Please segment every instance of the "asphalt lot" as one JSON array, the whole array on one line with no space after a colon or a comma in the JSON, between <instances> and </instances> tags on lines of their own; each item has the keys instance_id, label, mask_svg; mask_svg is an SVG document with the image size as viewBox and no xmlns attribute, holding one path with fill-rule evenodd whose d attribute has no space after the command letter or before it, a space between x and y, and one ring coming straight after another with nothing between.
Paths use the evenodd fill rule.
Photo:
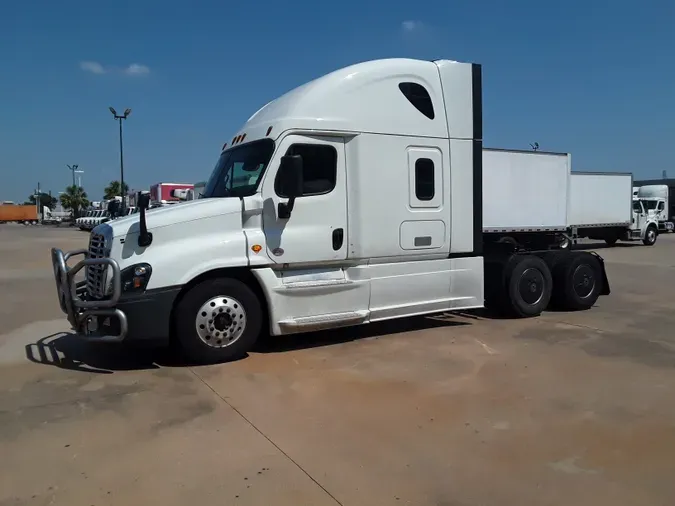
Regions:
<instances>
[{"instance_id":1,"label":"asphalt lot","mask_svg":"<svg viewBox=\"0 0 675 506\"><path fill-rule=\"evenodd\" d=\"M88 234L68 229L2 225L0 235L0 505L262 505L518 505L672 505L675 500L675 235L661 236L654 247L627 245L597 251L605 258L613 292L589 312L548 314L529 320L500 320L471 315L449 315L403 320L345 330L270 340L243 361L215 366L186 367L165 352L85 345L72 336L57 303L49 257L50 246L72 249L86 246Z\"/></svg>"}]
</instances>

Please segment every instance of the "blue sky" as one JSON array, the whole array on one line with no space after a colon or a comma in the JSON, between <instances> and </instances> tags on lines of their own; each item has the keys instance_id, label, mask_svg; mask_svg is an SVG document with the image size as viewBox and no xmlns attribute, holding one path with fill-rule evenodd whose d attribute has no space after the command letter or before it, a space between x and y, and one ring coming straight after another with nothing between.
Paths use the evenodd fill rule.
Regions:
<instances>
[{"instance_id":1,"label":"blue sky","mask_svg":"<svg viewBox=\"0 0 675 506\"><path fill-rule=\"evenodd\" d=\"M193 182L207 178L223 144L250 115L269 100L310 79L354 62L384 57L444 58L482 63L484 83L484 134L486 146L527 149L536 140L544 150L571 152L574 170L631 171L637 177L659 177L664 169L675 178L671 144L675 136L675 2L671 0L500 1L356 2L274 2L267 0L253 2L144 0L128 1L23 0L3 3L0 19L0 200L24 200L37 184L56 193L71 183L67 165L76 163L84 170L83 183L91 198L100 198L105 183L119 177L117 126L107 108L134 109L125 126L125 178L133 188L145 188L158 181Z\"/></svg>"}]
</instances>

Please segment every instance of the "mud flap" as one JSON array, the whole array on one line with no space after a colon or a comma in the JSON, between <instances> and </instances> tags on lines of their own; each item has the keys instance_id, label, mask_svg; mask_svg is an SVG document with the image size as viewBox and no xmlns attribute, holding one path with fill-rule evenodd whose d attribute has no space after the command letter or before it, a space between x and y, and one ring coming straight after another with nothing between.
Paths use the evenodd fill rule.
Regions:
<instances>
[{"instance_id":1,"label":"mud flap","mask_svg":"<svg viewBox=\"0 0 675 506\"><path fill-rule=\"evenodd\" d=\"M601 267L602 275L602 288L599 295L610 295L611 291L606 271L604 260L602 257L595 252L589 252L597 258Z\"/></svg>"}]
</instances>

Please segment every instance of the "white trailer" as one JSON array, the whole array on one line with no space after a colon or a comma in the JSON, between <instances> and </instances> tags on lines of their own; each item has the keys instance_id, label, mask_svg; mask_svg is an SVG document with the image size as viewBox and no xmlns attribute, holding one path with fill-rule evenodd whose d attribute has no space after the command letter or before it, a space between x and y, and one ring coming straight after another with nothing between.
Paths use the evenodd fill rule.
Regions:
<instances>
[{"instance_id":1,"label":"white trailer","mask_svg":"<svg viewBox=\"0 0 675 506\"><path fill-rule=\"evenodd\" d=\"M502 240L507 237L530 249L543 249L562 241L562 236L567 230L568 184L571 162L569 153L557 153L483 148L483 229L487 241Z\"/></svg>"},{"instance_id":2,"label":"white trailer","mask_svg":"<svg viewBox=\"0 0 675 506\"><path fill-rule=\"evenodd\" d=\"M306 84L267 104L250 117L222 151L201 198L147 213L149 195L139 197L140 214L98 225L92 232L88 252L51 250L59 301L72 326L89 341L176 339L191 360L203 362L223 361L245 356L262 332L281 335L431 313L493 306L520 317L537 316L552 303L568 310L589 309L609 288L602 258L590 252L525 250L506 240L504 234L484 232L484 198L502 198L494 187L485 193L482 143L481 66L456 62L389 59L362 63L341 69ZM536 228L543 221L532 215L513 212L508 223ZM566 214L558 206L547 216L558 226ZM536 207L541 204L534 183L526 190ZM560 179L555 167L549 188L552 194ZM70 269L65 262L79 254L85 257ZM86 267L86 281L75 283L77 272ZM517 164L507 165L516 174ZM549 185L547 176L538 184Z\"/></svg>"},{"instance_id":3,"label":"white trailer","mask_svg":"<svg viewBox=\"0 0 675 506\"><path fill-rule=\"evenodd\" d=\"M584 238L603 240L611 246L618 241L642 240L645 245L654 245L658 235L658 222L649 214L640 201L633 198L633 178L631 173L572 172L570 176L568 214L569 233L573 239Z\"/></svg>"}]
</instances>

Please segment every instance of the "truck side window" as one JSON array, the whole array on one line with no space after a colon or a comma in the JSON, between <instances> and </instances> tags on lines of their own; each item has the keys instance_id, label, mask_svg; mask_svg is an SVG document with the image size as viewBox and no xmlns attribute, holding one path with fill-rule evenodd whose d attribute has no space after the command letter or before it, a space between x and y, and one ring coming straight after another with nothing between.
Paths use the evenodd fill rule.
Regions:
<instances>
[{"instance_id":1,"label":"truck side window","mask_svg":"<svg viewBox=\"0 0 675 506\"><path fill-rule=\"evenodd\" d=\"M429 201L433 199L435 195L435 174L433 161L427 158L420 158L415 161L415 194L418 200L423 201Z\"/></svg>"},{"instance_id":2,"label":"truck side window","mask_svg":"<svg viewBox=\"0 0 675 506\"><path fill-rule=\"evenodd\" d=\"M433 120L435 116L432 100L428 92L425 87L419 84L410 82L399 83L399 89L412 105L420 112L428 118Z\"/></svg>"},{"instance_id":3,"label":"truck side window","mask_svg":"<svg viewBox=\"0 0 675 506\"><path fill-rule=\"evenodd\" d=\"M337 175L337 152L333 146L317 144L294 144L288 148L286 155L300 155L303 160L303 180L304 178L303 196L308 196L325 194L329 193L335 188ZM275 192L282 198L286 197L280 190L277 179L275 181Z\"/></svg>"}]
</instances>

